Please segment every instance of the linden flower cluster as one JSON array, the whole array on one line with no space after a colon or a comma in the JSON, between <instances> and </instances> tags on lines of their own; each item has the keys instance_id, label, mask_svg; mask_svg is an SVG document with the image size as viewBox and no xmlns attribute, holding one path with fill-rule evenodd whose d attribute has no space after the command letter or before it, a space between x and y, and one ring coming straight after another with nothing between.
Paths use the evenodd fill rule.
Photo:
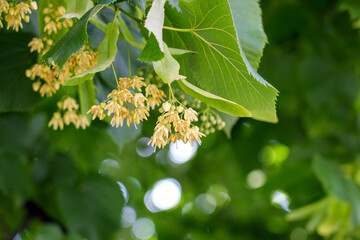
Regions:
<instances>
[{"instance_id":1,"label":"linden flower cluster","mask_svg":"<svg viewBox=\"0 0 360 240\"><path fill-rule=\"evenodd\" d=\"M58 111L54 113L52 118L51 119L48 124L48 127L53 127L54 131L58 129L63 130L64 126L65 123L65 125L69 125L72 123L78 130L81 126L81 128L84 129L90 125L89 121L88 121L86 116L78 113L79 106L73 98L69 97L68 97L63 101L58 102Z\"/></svg>"},{"instance_id":2,"label":"linden flower cluster","mask_svg":"<svg viewBox=\"0 0 360 240\"><path fill-rule=\"evenodd\" d=\"M125 119L129 127L133 122L135 126L145 119L146 121L149 114L149 110L159 106L163 99L166 96L163 91L158 89L154 84L145 84L142 77L135 76L134 78L120 78L119 81L118 88L113 90L107 97L107 99L99 105L92 106L88 113L93 115L93 120L97 117L102 121L107 115L112 117L110 124L117 127L122 126ZM141 89L145 86L145 97L143 94ZM107 114L104 114L106 110Z\"/></svg>"},{"instance_id":3,"label":"linden flower cluster","mask_svg":"<svg viewBox=\"0 0 360 240\"><path fill-rule=\"evenodd\" d=\"M59 21L61 17L62 16L66 13L66 9L62 6L58 6L56 9L53 4L49 4L49 6L43 10L45 26L44 27L44 33L48 35L48 36L43 37L42 39L38 38L33 38L31 42L27 45L31 48L29 52L37 51L35 52L41 53L41 55L45 54L50 48L53 44L53 40L51 39L52 35L56 34L57 32L63 28L65 28L73 26L73 21L70 19L63 19L60 23Z\"/></svg>"},{"instance_id":4,"label":"linden flower cluster","mask_svg":"<svg viewBox=\"0 0 360 240\"><path fill-rule=\"evenodd\" d=\"M90 68L97 64L97 52L95 52L83 49L72 55L69 59L68 59L60 73L57 66L50 67L43 64L36 64L31 68L26 71L26 76L32 80L36 81L32 84L34 92L39 92L42 97L46 96L49 97L53 95L60 87L65 82L73 76L85 71Z\"/></svg>"},{"instance_id":5,"label":"linden flower cluster","mask_svg":"<svg viewBox=\"0 0 360 240\"><path fill-rule=\"evenodd\" d=\"M200 119L202 122L200 126L200 131L201 131L208 135L208 134L213 133L217 130L216 129L220 131L221 130L225 127L226 124L225 123L218 114L215 113L210 110L205 110L205 111L201 113Z\"/></svg>"},{"instance_id":6,"label":"linden flower cluster","mask_svg":"<svg viewBox=\"0 0 360 240\"><path fill-rule=\"evenodd\" d=\"M53 33L57 34L56 33L63 28L72 27L74 22L70 19L64 18L61 22L59 21L62 16L66 14L66 9L62 6L55 8L53 4L49 4L48 7L43 10L45 26L44 27L44 32L50 35Z\"/></svg>"},{"instance_id":7,"label":"linden flower cluster","mask_svg":"<svg viewBox=\"0 0 360 240\"><path fill-rule=\"evenodd\" d=\"M62 84L75 75L85 71L97 64L97 53L87 49L85 46L81 50L71 56L64 65L60 73L58 67L54 65L50 67L40 63L36 64L31 68L26 71L26 76L35 81L33 84L33 89L35 92L39 92L42 97L46 96L50 97L58 90ZM64 15L67 10L62 6L55 7L53 4L49 4L43 11L45 24L44 28L44 32L47 36L40 38L33 38L31 42L27 45L30 47L30 53L35 51L41 55L45 54L50 49L53 44L53 39L58 31L63 28L71 27L73 23L71 19L65 19L61 22L59 22L60 17Z\"/></svg>"},{"instance_id":8,"label":"linden flower cluster","mask_svg":"<svg viewBox=\"0 0 360 240\"><path fill-rule=\"evenodd\" d=\"M209 135L210 133L214 133L217 130L222 130L225 126L226 125L219 115L208 107L204 110L200 111L201 107L202 107L202 103L200 100L191 98L186 98L184 94L181 93L178 97L178 98L183 105L188 105L190 106L199 112L199 120L200 131L206 133L204 134Z\"/></svg>"},{"instance_id":9,"label":"linden flower cluster","mask_svg":"<svg viewBox=\"0 0 360 240\"><path fill-rule=\"evenodd\" d=\"M5 16L5 20L7 23L7 29L11 28L17 32L19 31L19 28L23 28L22 21L29 22L31 18L26 14L31 14L31 12L30 8L34 10L37 10L37 3L34 1L30 2L30 4L22 2L20 2L16 4L12 2L9 3L8 1L4 0L0 0L0 28L3 28L2 17L3 12Z\"/></svg>"},{"instance_id":10,"label":"linden flower cluster","mask_svg":"<svg viewBox=\"0 0 360 240\"><path fill-rule=\"evenodd\" d=\"M190 142L192 146L195 140L201 145L201 137L206 136L200 131L198 126L193 126L192 122L198 121L197 112L191 108L186 108L180 105L176 106L175 104L170 102L162 103L162 107L159 111L164 113L160 116L158 118L157 124L154 130L154 134L148 144L152 146L152 147L156 146L160 148L164 148L169 142L175 143L176 141L181 140L185 143Z\"/></svg>"}]
</instances>

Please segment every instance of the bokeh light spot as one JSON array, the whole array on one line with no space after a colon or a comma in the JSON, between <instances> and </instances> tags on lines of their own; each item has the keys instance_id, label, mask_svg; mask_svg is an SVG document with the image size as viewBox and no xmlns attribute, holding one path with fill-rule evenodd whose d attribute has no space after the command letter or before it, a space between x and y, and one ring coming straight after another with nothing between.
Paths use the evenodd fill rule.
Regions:
<instances>
[{"instance_id":1,"label":"bokeh light spot","mask_svg":"<svg viewBox=\"0 0 360 240\"><path fill-rule=\"evenodd\" d=\"M188 202L190 203L185 204L182 209L182 215L186 215L187 214L193 209L193 204L194 206L193 202Z\"/></svg>"},{"instance_id":2,"label":"bokeh light spot","mask_svg":"<svg viewBox=\"0 0 360 240\"><path fill-rule=\"evenodd\" d=\"M129 199L129 195L127 190L125 186L122 182L118 181L117 184L119 185L120 189L122 192L125 202L126 203L127 203Z\"/></svg>"},{"instance_id":3,"label":"bokeh light spot","mask_svg":"<svg viewBox=\"0 0 360 240\"><path fill-rule=\"evenodd\" d=\"M119 175L119 173L120 167L118 162L114 160L110 159L105 159L101 164L98 171L100 175L106 175L111 177L115 177Z\"/></svg>"},{"instance_id":4,"label":"bokeh light spot","mask_svg":"<svg viewBox=\"0 0 360 240\"><path fill-rule=\"evenodd\" d=\"M212 195L208 193L203 193L205 194L200 194L195 200L196 207L202 212L205 214L209 215L209 214L213 213L216 208L216 200Z\"/></svg>"},{"instance_id":5,"label":"bokeh light spot","mask_svg":"<svg viewBox=\"0 0 360 240\"><path fill-rule=\"evenodd\" d=\"M166 210L173 208L180 202L181 198L181 187L180 183L176 180L172 178L167 178L169 179L164 179L156 182L152 190L148 191L144 197L144 201L147 208L152 212L156 212Z\"/></svg>"},{"instance_id":6,"label":"bokeh light spot","mask_svg":"<svg viewBox=\"0 0 360 240\"><path fill-rule=\"evenodd\" d=\"M144 137L137 141L136 150L139 156L143 157L147 157L151 156L154 152L154 147L151 147L148 143L150 140L150 138Z\"/></svg>"},{"instance_id":7,"label":"bokeh light spot","mask_svg":"<svg viewBox=\"0 0 360 240\"><path fill-rule=\"evenodd\" d=\"M183 141L178 141L175 143L171 143L170 146L169 157L172 162L178 164L182 164L187 162L194 156L196 152L198 147L198 143L195 141L193 142L193 146L191 146L191 144L189 142L185 144Z\"/></svg>"},{"instance_id":8,"label":"bokeh light spot","mask_svg":"<svg viewBox=\"0 0 360 240\"><path fill-rule=\"evenodd\" d=\"M290 199L287 193L284 192L280 190L276 190L272 195L271 200L272 198L271 203L275 206L281 208L286 211L288 212L292 212L291 211L289 207L290 203Z\"/></svg>"},{"instance_id":9,"label":"bokeh light spot","mask_svg":"<svg viewBox=\"0 0 360 240\"><path fill-rule=\"evenodd\" d=\"M270 145L268 145L263 148L260 154L260 160L265 164L270 166L271 165L278 166L282 164L288 157L290 153L290 148L287 146L278 142L274 141L275 142Z\"/></svg>"},{"instance_id":10,"label":"bokeh light spot","mask_svg":"<svg viewBox=\"0 0 360 240\"><path fill-rule=\"evenodd\" d=\"M125 228L131 227L134 223L136 220L136 212L132 207L126 206L123 209L121 221L122 226Z\"/></svg>"},{"instance_id":11,"label":"bokeh light spot","mask_svg":"<svg viewBox=\"0 0 360 240\"><path fill-rule=\"evenodd\" d=\"M261 170L252 170L247 176L247 183L248 187L252 189L256 189L261 187L265 184L266 180L266 176L264 172Z\"/></svg>"},{"instance_id":12,"label":"bokeh light spot","mask_svg":"<svg viewBox=\"0 0 360 240\"><path fill-rule=\"evenodd\" d=\"M141 218L137 220L136 220L132 228L133 233L137 238L145 240L150 238L154 235L155 231L155 224L150 219L146 218Z\"/></svg>"},{"instance_id":13,"label":"bokeh light spot","mask_svg":"<svg viewBox=\"0 0 360 240\"><path fill-rule=\"evenodd\" d=\"M217 185L213 185L209 188L208 192L214 197L216 201L216 205L219 206L223 205L231 200L226 187L222 185L216 184Z\"/></svg>"}]
</instances>

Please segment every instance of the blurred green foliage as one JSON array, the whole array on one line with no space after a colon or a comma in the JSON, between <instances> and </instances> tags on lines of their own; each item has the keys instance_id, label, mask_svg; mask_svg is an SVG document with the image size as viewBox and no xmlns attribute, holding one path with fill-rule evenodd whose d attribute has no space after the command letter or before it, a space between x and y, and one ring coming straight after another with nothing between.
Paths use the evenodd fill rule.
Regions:
<instances>
[{"instance_id":1,"label":"blurred green foliage","mask_svg":"<svg viewBox=\"0 0 360 240\"><path fill-rule=\"evenodd\" d=\"M258 71L281 92L276 105L280 123L275 125L241 118L232 129L230 140L224 132L208 135L192 160L183 164L174 164L169 157L169 149L158 151L149 157L141 157L137 152L143 147L138 139L151 136L155 118L138 129L128 128L113 129L101 122L94 122L88 130L75 130L72 126L56 132L46 127L59 96L39 102L23 74L26 68L37 59L26 51L32 33L18 33L0 32L0 239L69 239L135 239L136 226L150 226L148 221L139 221L132 225L124 221L124 206L135 209L137 219L149 218L156 228L150 239L196 239L245 239L289 239L293 240L318 239L360 239L360 195L359 191L360 175L360 96L359 92L360 34L356 26L355 5L350 5L354 1L318 0L279 0L261 2L264 27L269 41ZM144 204L144 196L158 180L174 178L181 184L181 201L174 209L152 213ZM107 74L100 74L97 78L98 95L106 92ZM115 64L120 64L125 54L120 53ZM126 42L121 42L118 49L124 49ZM143 234L152 230L142 227ZM96 31L90 27L90 32L96 36ZM287 212L287 201L291 212Z\"/></svg>"}]
</instances>

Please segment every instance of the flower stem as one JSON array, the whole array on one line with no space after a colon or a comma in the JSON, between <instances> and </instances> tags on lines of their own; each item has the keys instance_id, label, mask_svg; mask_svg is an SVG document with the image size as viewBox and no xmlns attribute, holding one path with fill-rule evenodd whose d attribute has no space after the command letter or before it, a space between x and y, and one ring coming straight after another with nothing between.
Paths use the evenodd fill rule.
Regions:
<instances>
[{"instance_id":1,"label":"flower stem","mask_svg":"<svg viewBox=\"0 0 360 240\"><path fill-rule=\"evenodd\" d=\"M117 77L113 63L112 64L111 63L114 75L116 81L117 87L119 85L118 78Z\"/></svg>"},{"instance_id":2,"label":"flower stem","mask_svg":"<svg viewBox=\"0 0 360 240\"><path fill-rule=\"evenodd\" d=\"M129 73L129 77L130 79L132 75L131 70L131 62L130 55L129 44L127 41L127 49L128 61Z\"/></svg>"}]
</instances>

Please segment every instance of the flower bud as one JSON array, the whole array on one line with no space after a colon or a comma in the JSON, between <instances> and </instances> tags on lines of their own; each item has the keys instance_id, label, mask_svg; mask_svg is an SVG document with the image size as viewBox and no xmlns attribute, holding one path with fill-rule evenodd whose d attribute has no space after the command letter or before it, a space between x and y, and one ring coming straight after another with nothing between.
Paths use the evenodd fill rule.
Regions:
<instances>
[{"instance_id":1,"label":"flower bud","mask_svg":"<svg viewBox=\"0 0 360 240\"><path fill-rule=\"evenodd\" d=\"M30 8L34 10L37 10L38 8L37 3L34 1L33 0L30 4Z\"/></svg>"},{"instance_id":2,"label":"flower bud","mask_svg":"<svg viewBox=\"0 0 360 240\"><path fill-rule=\"evenodd\" d=\"M38 81L38 82L33 83L32 86L34 91L37 92L39 89L41 84L42 83Z\"/></svg>"},{"instance_id":3,"label":"flower bud","mask_svg":"<svg viewBox=\"0 0 360 240\"><path fill-rule=\"evenodd\" d=\"M202 122L203 121L204 122L208 120L206 119L208 119L206 115L202 115L200 118Z\"/></svg>"},{"instance_id":4,"label":"flower bud","mask_svg":"<svg viewBox=\"0 0 360 240\"><path fill-rule=\"evenodd\" d=\"M185 109L181 106L179 106L175 109L180 113Z\"/></svg>"},{"instance_id":5,"label":"flower bud","mask_svg":"<svg viewBox=\"0 0 360 240\"><path fill-rule=\"evenodd\" d=\"M168 112L172 106L169 102L166 102L162 104L162 109L163 107L164 112Z\"/></svg>"}]
</instances>

